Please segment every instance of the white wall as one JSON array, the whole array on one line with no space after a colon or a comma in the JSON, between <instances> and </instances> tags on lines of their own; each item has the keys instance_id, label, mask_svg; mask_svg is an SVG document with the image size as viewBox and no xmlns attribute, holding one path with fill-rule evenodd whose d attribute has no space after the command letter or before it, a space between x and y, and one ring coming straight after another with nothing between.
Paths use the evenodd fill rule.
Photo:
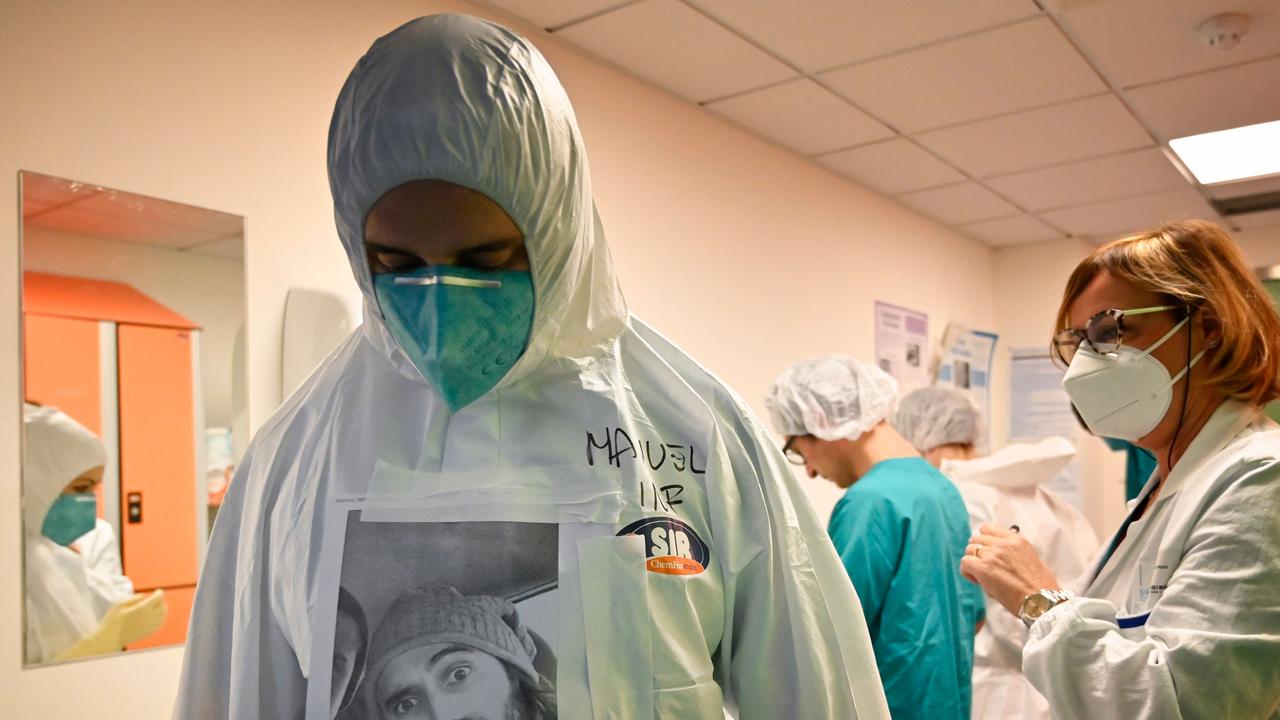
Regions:
<instances>
[{"instance_id":1,"label":"white wall","mask_svg":"<svg viewBox=\"0 0 1280 720\"><path fill-rule=\"evenodd\" d=\"M1267 227L1245 230L1232 234L1240 246L1251 266L1255 268L1268 267L1280 264L1280 224Z\"/></svg>"},{"instance_id":2,"label":"white wall","mask_svg":"<svg viewBox=\"0 0 1280 720\"><path fill-rule=\"evenodd\" d=\"M124 282L200 326L200 366L206 427L230 427L233 419L232 386L232 354L235 335L245 319L244 267L242 261L80 236L27 226L24 240L24 270Z\"/></svg>"},{"instance_id":3,"label":"white wall","mask_svg":"<svg viewBox=\"0 0 1280 720\"><path fill-rule=\"evenodd\" d=\"M995 371L997 378L993 403L1006 411L995 416L992 428L993 446L1004 445L1009 435L1008 409L1009 405L1010 348L1035 347L1048 348L1056 313L1067 279L1078 263L1095 247L1081 240L1070 239L999 249L994 256L997 322L1001 335ZM1124 518L1124 468L1122 455L1110 451L1101 440L1081 432L1072 438L1080 449L1080 492L1084 513L1101 539L1109 536Z\"/></svg>"},{"instance_id":4,"label":"white wall","mask_svg":"<svg viewBox=\"0 0 1280 720\"><path fill-rule=\"evenodd\" d=\"M441 10L479 11L460 2L372 0L357 5L337 0L202 3L137 0L113 3L0 3L0 219L0 328L0 337L18 336L16 171L27 169L245 216L251 422L260 425L278 403L280 332L284 297L290 285L327 288L359 302L334 230L324 164L326 132L333 103L347 72L373 39L411 17ZM561 76L574 100L589 148L599 203L631 306L737 388L758 410L773 374L795 358L839 350L866 357L872 354L872 301L882 299L928 312L935 337L949 319L984 328L994 327L992 251L735 129L662 92L597 64L545 37L537 41ZM0 717L168 717L182 651L169 649L26 671L20 669L19 405L17 344L0 361L0 420L0 553L0 677ZM835 494L812 480L816 503L828 508Z\"/></svg>"}]
</instances>

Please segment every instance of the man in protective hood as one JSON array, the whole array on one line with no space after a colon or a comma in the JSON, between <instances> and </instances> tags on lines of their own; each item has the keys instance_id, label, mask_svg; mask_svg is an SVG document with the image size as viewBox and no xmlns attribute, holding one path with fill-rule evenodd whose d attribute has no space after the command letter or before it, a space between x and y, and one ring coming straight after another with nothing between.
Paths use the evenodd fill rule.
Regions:
<instances>
[{"instance_id":1,"label":"man in protective hood","mask_svg":"<svg viewBox=\"0 0 1280 720\"><path fill-rule=\"evenodd\" d=\"M720 718L727 706L744 718L884 718L887 712L859 603L802 492L764 430L730 389L626 310L594 204L583 143L569 100L548 64L529 42L501 26L465 16L439 15L411 21L375 42L354 69L339 96L329 135L329 170L338 230L365 299L364 322L257 434L236 474L216 523L196 599L176 718L319 717L307 685L325 680L322 597L334 574L326 549L343 529L328 511L343 497L384 508L415 507L435 521L551 522L559 525L557 706L563 718ZM390 553L363 561L404 567L436 560Z\"/></svg>"}]
</instances>

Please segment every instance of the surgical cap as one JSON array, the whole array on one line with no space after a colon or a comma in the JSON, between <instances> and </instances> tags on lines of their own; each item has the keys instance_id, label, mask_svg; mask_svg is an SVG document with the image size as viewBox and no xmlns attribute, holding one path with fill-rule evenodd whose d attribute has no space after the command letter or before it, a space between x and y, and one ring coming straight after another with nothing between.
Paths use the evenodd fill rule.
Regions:
<instances>
[{"instance_id":1,"label":"surgical cap","mask_svg":"<svg viewBox=\"0 0 1280 720\"><path fill-rule=\"evenodd\" d=\"M982 433L982 420L978 409L968 395L957 389L943 386L935 386L917 389L903 397L891 423L918 451L923 453L944 445L976 445Z\"/></svg>"},{"instance_id":2,"label":"surgical cap","mask_svg":"<svg viewBox=\"0 0 1280 720\"><path fill-rule=\"evenodd\" d=\"M781 434L790 436L811 435L824 440L856 439L890 416L898 396L898 384L892 377L874 365L858 361L846 355L832 355L803 361L792 365L782 372L773 384L766 399L766 405L775 427Z\"/></svg>"}]
</instances>

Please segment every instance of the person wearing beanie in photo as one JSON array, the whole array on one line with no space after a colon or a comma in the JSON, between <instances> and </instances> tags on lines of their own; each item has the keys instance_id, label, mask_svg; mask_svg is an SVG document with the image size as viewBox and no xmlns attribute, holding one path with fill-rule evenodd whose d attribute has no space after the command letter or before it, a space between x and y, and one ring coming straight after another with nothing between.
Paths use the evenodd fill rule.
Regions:
<instances>
[{"instance_id":1,"label":"person wearing beanie in photo","mask_svg":"<svg viewBox=\"0 0 1280 720\"><path fill-rule=\"evenodd\" d=\"M362 688L367 718L466 718L478 720L548 720L556 717L555 688L533 665L539 649L531 632L522 623L512 602L492 596L462 596L455 588L441 585L408 590L397 598L374 634L368 656L369 668Z\"/></svg>"}]
</instances>

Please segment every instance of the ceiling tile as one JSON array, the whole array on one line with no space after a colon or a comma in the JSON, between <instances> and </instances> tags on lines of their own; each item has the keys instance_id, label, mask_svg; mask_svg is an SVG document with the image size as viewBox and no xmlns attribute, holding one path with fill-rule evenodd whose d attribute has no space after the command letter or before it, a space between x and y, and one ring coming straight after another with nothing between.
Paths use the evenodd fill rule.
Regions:
<instances>
[{"instance_id":1,"label":"ceiling tile","mask_svg":"<svg viewBox=\"0 0 1280 720\"><path fill-rule=\"evenodd\" d=\"M797 75L793 70L692 8L675 0L645 0L570 26L554 34L690 100L701 102L772 84Z\"/></svg>"},{"instance_id":2,"label":"ceiling tile","mask_svg":"<svg viewBox=\"0 0 1280 720\"><path fill-rule=\"evenodd\" d=\"M792 0L782 3L772 0L688 0L693 4L743 35L752 39L805 71L815 72L960 35L1038 14L1039 10L1032 0L966 0L962 2L938 2L934 0L893 0L889 2L851 2L847 0Z\"/></svg>"},{"instance_id":3,"label":"ceiling tile","mask_svg":"<svg viewBox=\"0 0 1280 720\"><path fill-rule=\"evenodd\" d=\"M1141 150L1063 165L989 178L984 183L1028 210L1036 211L1066 207L1161 191L1187 187L1187 181L1159 148L1146 148Z\"/></svg>"},{"instance_id":4,"label":"ceiling tile","mask_svg":"<svg viewBox=\"0 0 1280 720\"><path fill-rule=\"evenodd\" d=\"M1061 238L1063 234L1034 217L1026 215L1017 216L979 222L960 226L958 230L989 245L996 246L1005 246L1043 241Z\"/></svg>"},{"instance_id":5,"label":"ceiling tile","mask_svg":"<svg viewBox=\"0 0 1280 720\"><path fill-rule=\"evenodd\" d=\"M244 259L244 241L242 237L231 237L221 239L213 242L189 248L189 252L197 254L230 259Z\"/></svg>"},{"instance_id":6,"label":"ceiling tile","mask_svg":"<svg viewBox=\"0 0 1280 720\"><path fill-rule=\"evenodd\" d=\"M83 236L170 249L180 249L222 238L243 235L243 219L238 216L161 199L54 178L24 175L24 194L38 198L63 199L25 220L31 226Z\"/></svg>"},{"instance_id":7,"label":"ceiling tile","mask_svg":"<svg viewBox=\"0 0 1280 720\"><path fill-rule=\"evenodd\" d=\"M1044 17L821 74L820 81L902 132L914 132L993 116L1104 92L1108 88L1048 18Z\"/></svg>"},{"instance_id":8,"label":"ceiling tile","mask_svg":"<svg viewBox=\"0 0 1280 720\"><path fill-rule=\"evenodd\" d=\"M1039 213L1044 220L1074 235L1089 236L1102 239L1155 226L1167 222L1194 217L1219 222L1218 216L1198 192L1189 188Z\"/></svg>"},{"instance_id":9,"label":"ceiling tile","mask_svg":"<svg viewBox=\"0 0 1280 720\"><path fill-rule=\"evenodd\" d=\"M949 225L955 225L1017 214L1018 209L976 182L965 183L900 195L897 199L914 208Z\"/></svg>"},{"instance_id":10,"label":"ceiling tile","mask_svg":"<svg viewBox=\"0 0 1280 720\"><path fill-rule=\"evenodd\" d=\"M915 139L973 176L984 177L1088 158L1150 145L1152 140L1143 128L1114 96L1108 94L921 134Z\"/></svg>"},{"instance_id":11,"label":"ceiling tile","mask_svg":"<svg viewBox=\"0 0 1280 720\"><path fill-rule=\"evenodd\" d=\"M171 225L138 215L116 212L104 207L89 207L87 203L76 203L36 217L28 223L32 226L87 237L176 250L206 241L210 235L197 229Z\"/></svg>"},{"instance_id":12,"label":"ceiling tile","mask_svg":"<svg viewBox=\"0 0 1280 720\"><path fill-rule=\"evenodd\" d=\"M31 172L23 172L21 187L24 217L53 208L82 201L103 191L101 187Z\"/></svg>"},{"instance_id":13,"label":"ceiling tile","mask_svg":"<svg viewBox=\"0 0 1280 720\"><path fill-rule=\"evenodd\" d=\"M711 103L707 107L763 135L806 155L830 151L893 136L893 131L811 80L801 78L767 88Z\"/></svg>"},{"instance_id":14,"label":"ceiling tile","mask_svg":"<svg viewBox=\"0 0 1280 720\"><path fill-rule=\"evenodd\" d=\"M1060 17L1086 54L1092 58L1103 73L1121 88L1189 74L1280 53L1280 16L1274 0L1113 0L1108 2L1077 2L1065 7ZM1243 12L1252 16L1251 28L1237 47L1225 52L1202 44L1195 30L1205 19L1222 12Z\"/></svg>"},{"instance_id":15,"label":"ceiling tile","mask_svg":"<svg viewBox=\"0 0 1280 720\"><path fill-rule=\"evenodd\" d=\"M627 0L557 0L550 2L543 0L481 0L486 4L495 7L541 28L548 29L558 28L567 24L626 4Z\"/></svg>"},{"instance_id":16,"label":"ceiling tile","mask_svg":"<svg viewBox=\"0 0 1280 720\"><path fill-rule=\"evenodd\" d=\"M839 173L886 194L895 194L960 182L965 179L963 174L906 139L894 139L820 156L817 160Z\"/></svg>"},{"instance_id":17,"label":"ceiling tile","mask_svg":"<svg viewBox=\"0 0 1280 720\"><path fill-rule=\"evenodd\" d=\"M1280 119L1280 58L1271 59L1134 89L1127 94L1135 111L1164 140Z\"/></svg>"},{"instance_id":18,"label":"ceiling tile","mask_svg":"<svg viewBox=\"0 0 1280 720\"><path fill-rule=\"evenodd\" d=\"M1228 224L1243 229L1253 229L1280 225L1280 209L1274 209L1231 216L1227 218Z\"/></svg>"}]
</instances>

